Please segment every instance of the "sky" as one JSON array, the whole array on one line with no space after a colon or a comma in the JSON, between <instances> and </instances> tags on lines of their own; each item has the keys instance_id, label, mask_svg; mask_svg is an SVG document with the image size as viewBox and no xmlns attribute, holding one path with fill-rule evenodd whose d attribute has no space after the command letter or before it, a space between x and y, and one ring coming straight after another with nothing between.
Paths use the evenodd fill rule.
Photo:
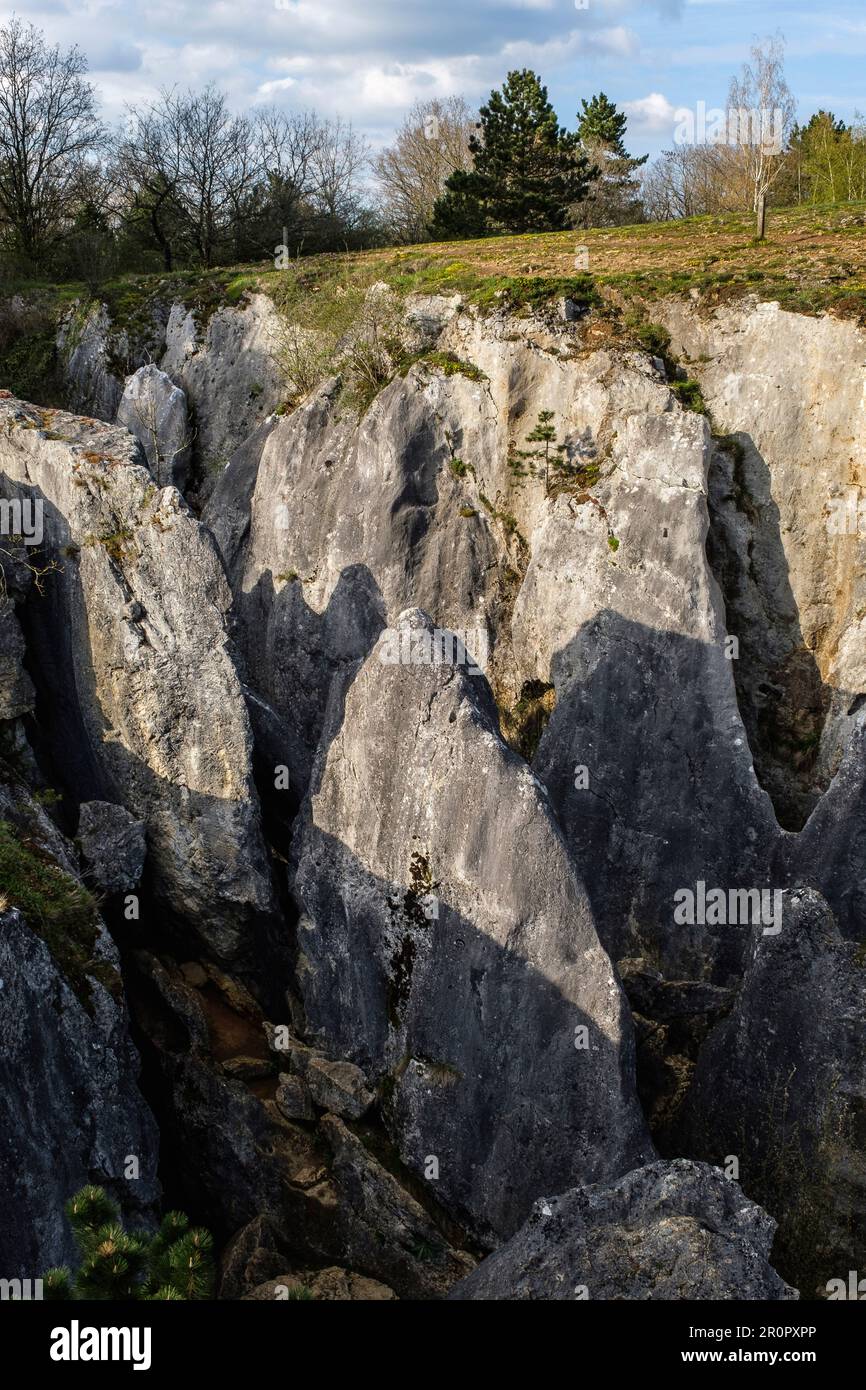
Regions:
<instances>
[{"instance_id":1,"label":"sky","mask_svg":"<svg viewBox=\"0 0 866 1390\"><path fill-rule=\"evenodd\" d=\"M810 0L38 0L18 0L13 9L0 5L0 24L16 14L65 47L75 42L85 53L108 120L120 121L127 103L149 101L162 86L198 87L212 80L225 91L234 110L270 103L352 121L376 148L387 143L414 100L460 94L478 105L512 68L531 67L541 74L562 123L573 129L581 98L603 90L629 115L628 144L634 154L653 154L672 145L676 108L724 105L731 75L740 69L755 39L780 32L786 40L786 72L802 118L823 107L848 120L866 109L866 8L861 0L830 0L825 10Z\"/></svg>"}]
</instances>

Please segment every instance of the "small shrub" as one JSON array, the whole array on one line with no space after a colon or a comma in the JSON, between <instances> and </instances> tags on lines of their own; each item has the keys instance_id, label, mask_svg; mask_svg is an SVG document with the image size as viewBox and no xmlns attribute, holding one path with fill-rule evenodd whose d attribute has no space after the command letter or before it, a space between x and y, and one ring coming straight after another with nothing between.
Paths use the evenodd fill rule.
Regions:
<instances>
[{"instance_id":1,"label":"small shrub","mask_svg":"<svg viewBox=\"0 0 866 1390\"><path fill-rule=\"evenodd\" d=\"M421 358L420 362L442 371L446 376L461 375L473 381L479 382L487 379L486 374L479 368L472 363L463 360L451 351L435 351L426 354Z\"/></svg>"},{"instance_id":2,"label":"small shrub","mask_svg":"<svg viewBox=\"0 0 866 1390\"><path fill-rule=\"evenodd\" d=\"M44 1276L44 1298L54 1301L105 1300L162 1301L210 1299L213 1295L214 1271L212 1235L204 1228L191 1228L184 1212L168 1212L155 1236L145 1232L129 1234L123 1228L119 1209L100 1186L86 1186L68 1201L65 1208L82 1261L75 1275L67 1268L50 1269Z\"/></svg>"},{"instance_id":3,"label":"small shrub","mask_svg":"<svg viewBox=\"0 0 866 1390\"><path fill-rule=\"evenodd\" d=\"M707 411L700 384L696 381L689 380L680 382L672 382L671 391L684 408L705 415Z\"/></svg>"}]
</instances>

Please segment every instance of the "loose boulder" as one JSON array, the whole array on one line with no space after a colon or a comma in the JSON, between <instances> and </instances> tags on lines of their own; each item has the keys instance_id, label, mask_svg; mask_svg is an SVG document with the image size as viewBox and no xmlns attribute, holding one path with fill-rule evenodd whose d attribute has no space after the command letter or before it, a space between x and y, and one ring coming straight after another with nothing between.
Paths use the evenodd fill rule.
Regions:
<instances>
[{"instance_id":1,"label":"loose boulder","mask_svg":"<svg viewBox=\"0 0 866 1390\"><path fill-rule=\"evenodd\" d=\"M682 1159L671 1162L657 1162L632 1172L610 1187L600 1184L575 1189L555 1198L538 1200L527 1222L508 1243L491 1256L449 1294L453 1300L587 1300L789 1300L799 1298L768 1263L775 1223L716 1168Z\"/></svg>"}]
</instances>

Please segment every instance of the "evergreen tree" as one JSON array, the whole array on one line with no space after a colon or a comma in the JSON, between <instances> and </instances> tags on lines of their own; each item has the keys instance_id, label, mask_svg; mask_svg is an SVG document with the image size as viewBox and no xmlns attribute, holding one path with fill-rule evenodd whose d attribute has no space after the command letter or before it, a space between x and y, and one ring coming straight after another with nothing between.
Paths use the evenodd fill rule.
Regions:
<instances>
[{"instance_id":1,"label":"evergreen tree","mask_svg":"<svg viewBox=\"0 0 866 1390\"><path fill-rule=\"evenodd\" d=\"M796 201L818 203L862 200L866 194L866 142L861 118L855 114L855 122L850 126L827 111L818 110L804 126L795 125L792 130L785 165L776 192L776 200L781 203Z\"/></svg>"},{"instance_id":2,"label":"evergreen tree","mask_svg":"<svg viewBox=\"0 0 866 1390\"><path fill-rule=\"evenodd\" d=\"M581 99L582 110L579 114L577 134L580 141L586 147L602 145L615 157L625 159L629 157L624 143L627 121L625 114L618 111L616 107L603 92L588 101Z\"/></svg>"},{"instance_id":3,"label":"evergreen tree","mask_svg":"<svg viewBox=\"0 0 866 1390\"><path fill-rule=\"evenodd\" d=\"M510 72L501 90L494 90L480 113L480 129L469 141L474 164L472 171L457 170L446 182L444 195L436 203L432 233L440 239L505 232L519 233L565 229L570 223L570 206L584 198L591 170L576 136L560 127L545 88L532 70Z\"/></svg>"},{"instance_id":4,"label":"evergreen tree","mask_svg":"<svg viewBox=\"0 0 866 1390\"><path fill-rule=\"evenodd\" d=\"M636 175L649 156L630 158L624 142L627 123L627 117L602 92L588 101L582 100L582 110L579 114L577 135L586 157L591 160L597 171L586 196L577 211L577 219L582 226L622 225L642 220L639 184Z\"/></svg>"},{"instance_id":5,"label":"evergreen tree","mask_svg":"<svg viewBox=\"0 0 866 1390\"><path fill-rule=\"evenodd\" d=\"M99 1186L86 1186L67 1203L66 1211L82 1260L75 1275L67 1268L51 1269L44 1275L44 1297L48 1300L123 1300L152 1301L204 1299L212 1296L214 1272L212 1235L204 1229L190 1229L188 1218L181 1212L168 1212L155 1236L145 1232L130 1234L123 1230L118 1207Z\"/></svg>"}]
</instances>

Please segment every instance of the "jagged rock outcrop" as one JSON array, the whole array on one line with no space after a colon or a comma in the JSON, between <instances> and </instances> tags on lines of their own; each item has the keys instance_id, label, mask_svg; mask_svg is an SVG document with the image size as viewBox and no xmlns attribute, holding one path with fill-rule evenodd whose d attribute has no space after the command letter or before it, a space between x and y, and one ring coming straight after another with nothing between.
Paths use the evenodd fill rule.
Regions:
<instances>
[{"instance_id":1,"label":"jagged rock outcrop","mask_svg":"<svg viewBox=\"0 0 866 1390\"><path fill-rule=\"evenodd\" d=\"M793 890L788 894L784 926L779 936L756 936L752 961L731 1015L716 1027L702 1048L680 1120L678 1142L690 1153L722 1164L736 1157L742 1186L781 1222L776 1245L784 1267L810 1274L805 1296L821 1295L829 1278L843 1276L861 1258L866 1236L866 964L863 949L843 940L824 900L814 890Z\"/></svg>"},{"instance_id":2,"label":"jagged rock outcrop","mask_svg":"<svg viewBox=\"0 0 866 1390\"><path fill-rule=\"evenodd\" d=\"M307 1298L323 1301L375 1301L392 1300L397 1296L386 1285L338 1267L329 1267L325 1269L303 1272L290 1271L254 1288L245 1298L256 1301L281 1300Z\"/></svg>"},{"instance_id":3,"label":"jagged rock outcrop","mask_svg":"<svg viewBox=\"0 0 866 1390\"><path fill-rule=\"evenodd\" d=\"M129 352L128 334L117 335L113 332L111 316L105 304L87 306L73 305L59 325L57 347L63 366L68 408L73 411L107 421L114 421L123 390L122 380L115 368L115 354Z\"/></svg>"},{"instance_id":4,"label":"jagged rock outcrop","mask_svg":"<svg viewBox=\"0 0 866 1390\"><path fill-rule=\"evenodd\" d=\"M328 1049L353 1060L389 1092L390 1126L407 1164L428 1176L435 1161L437 1195L501 1235L514 1231L537 1193L575 1178L615 1177L650 1152L632 1088L632 1040L622 994L594 928L591 911L538 782L500 738L494 708L484 678L454 664L423 664L418 654L434 632L430 619L415 609L400 616L398 628L414 645L413 664L389 664L386 633L339 702L335 700L301 829L295 890L306 909L299 927L299 976L310 1032Z\"/></svg>"},{"instance_id":5,"label":"jagged rock outcrop","mask_svg":"<svg viewBox=\"0 0 866 1390\"><path fill-rule=\"evenodd\" d=\"M300 1263L334 1263L386 1284L402 1297L440 1298L473 1267L474 1260L457 1242L460 1232L424 1206L336 1115L326 1113L315 1125L289 1120L278 1104L279 1073L285 1053L269 1048L261 1013L250 998L211 970L203 986L190 986L180 972L143 953L137 956L132 989L136 1019L147 1041L147 1055L160 1078L163 1159L188 1187L191 1202L205 1202L219 1240L236 1235L241 1247L232 1257L222 1296L239 1296L248 1263L265 1280L287 1269L290 1256ZM247 1079L241 1079L228 1064L243 1055ZM265 1063L256 1077L248 1074L252 1056ZM267 1268L267 1250L277 1251L279 1269ZM240 1229L252 1225L241 1242Z\"/></svg>"},{"instance_id":6,"label":"jagged rock outcrop","mask_svg":"<svg viewBox=\"0 0 866 1390\"><path fill-rule=\"evenodd\" d=\"M35 693L32 682L22 663L26 648L12 600L2 592L2 579L0 579L0 720L12 720L30 712L34 706Z\"/></svg>"},{"instance_id":7,"label":"jagged rock outcrop","mask_svg":"<svg viewBox=\"0 0 866 1390\"><path fill-rule=\"evenodd\" d=\"M81 804L77 837L83 861L88 873L100 890L108 894L133 892L141 880L146 852L146 828L144 822L137 820L122 807L111 803L94 801Z\"/></svg>"},{"instance_id":8,"label":"jagged rock outcrop","mask_svg":"<svg viewBox=\"0 0 866 1390\"><path fill-rule=\"evenodd\" d=\"M26 646L16 614L16 605L25 599L33 583L33 570L27 558L27 548L22 541L3 535L0 539L0 722L14 720L32 711L35 700L35 690L24 665ZM13 491L0 476L0 499L12 500L10 495Z\"/></svg>"},{"instance_id":9,"label":"jagged rock outcrop","mask_svg":"<svg viewBox=\"0 0 866 1390\"><path fill-rule=\"evenodd\" d=\"M473 1264L473 1254L511 1237L457 1296L633 1298L792 1297L767 1262L776 1217L778 1268L808 1294L855 1263L863 1238L863 1055L866 814L866 556L858 522L864 413L862 329L749 305L704 316L696 306L662 305L676 353L701 380L711 417L680 408L661 361L616 342L612 319L478 311L438 296L408 301L406 339L423 356L359 411L350 370L358 324L340 340L329 379L286 415L272 413L291 390L273 359L278 317L264 294L214 311L212 285L187 304L154 303L124 328L97 307L69 315L60 348L79 407L113 420L126 374L125 430L0 399L0 484L6 494L45 503L43 547L0 556L0 752L17 778L62 789L58 823L79 836L86 883L107 893L106 921L119 924L118 892L141 895L131 987L170 1171L232 1248L223 1297L275 1298L279 1279L320 1280L322 1296L443 1297ZM27 977L15 985L25 1002L40 984L64 1006L45 1051L91 1041L51 968L88 1015L83 973L13 920ZM740 921L676 920L675 900L698 888L789 889L777 938ZM696 1161L655 1162L638 1095L661 1153L739 1162L744 1191ZM551 412L553 474L524 452L540 412ZM52 856L75 875L72 848L43 816ZM99 1088L88 1068L59 1074L86 1096ZM104 941L97 975L109 1000L115 959ZM193 514L171 483L185 483L190 430ZM135 1070L110 1082L132 1106ZM50 1135L67 1097L50 1097Z\"/></svg>"},{"instance_id":10,"label":"jagged rock outcrop","mask_svg":"<svg viewBox=\"0 0 866 1390\"><path fill-rule=\"evenodd\" d=\"M467 366L446 375L422 362L385 389L359 424L340 405L340 381L327 383L294 413L271 424L231 462L206 511L230 577L256 733L268 765L288 765L295 789L306 789L330 683L370 650L379 633L405 607L419 605L440 627L485 634L489 675L510 728L547 691L557 706L534 766L551 793L579 869L585 871L602 940L615 955L652 954L672 978L712 975L722 983L738 977L747 941L706 928L676 929L672 921L674 892L697 881L770 885L769 863L779 833L769 799L757 783L724 644L727 633L722 598L705 558L707 471L714 447L703 419L678 408L656 367L643 355L605 347L579 353L580 326L465 314L446 316L438 345ZM510 462L544 409L551 410L571 470L567 487L521 478ZM629 715L610 721L613 694ZM589 869L603 859L612 867L603 880ZM575 786L577 768L587 768L589 785Z\"/></svg>"},{"instance_id":11,"label":"jagged rock outcrop","mask_svg":"<svg viewBox=\"0 0 866 1390\"><path fill-rule=\"evenodd\" d=\"M173 304L166 328L165 350L158 365L183 388L194 413L196 433L193 447L201 474L217 476L237 448L253 433L280 402L285 388L276 358L278 321L272 301L263 294L251 294L244 305L219 307L202 326L201 317L181 304Z\"/></svg>"},{"instance_id":12,"label":"jagged rock outcrop","mask_svg":"<svg viewBox=\"0 0 866 1390\"><path fill-rule=\"evenodd\" d=\"M126 380L116 419L118 424L130 430L141 446L154 479L160 487L174 486L183 491L186 481L192 450L191 445L192 437L185 394L166 374L152 363L140 368Z\"/></svg>"},{"instance_id":13,"label":"jagged rock outcrop","mask_svg":"<svg viewBox=\"0 0 866 1390\"><path fill-rule=\"evenodd\" d=\"M123 408L122 422L139 434L132 423L141 412L121 403L128 390L129 373L161 374L184 393L192 418L173 426L167 435L172 449L178 449L175 477L159 477L160 483L186 484L185 469L190 452L195 461L198 485L206 497L228 459L280 403L286 387L277 361L278 319L271 300L263 294L250 294L241 304L203 307L195 298L188 305L172 299L173 286L168 281L133 311L128 322L115 322L107 304L73 305L58 327L57 346L65 388L64 404L69 410L112 423ZM180 419L180 411L172 400L172 415ZM171 399L167 389L160 388L160 398ZM143 432L151 434L149 422Z\"/></svg>"},{"instance_id":14,"label":"jagged rock outcrop","mask_svg":"<svg viewBox=\"0 0 866 1390\"><path fill-rule=\"evenodd\" d=\"M768 1263L775 1222L717 1168L684 1160L657 1162L633 1171L611 1186L596 1184L538 1201L521 1229L450 1293L454 1300L786 1300L798 1298L797 1291L786 1284Z\"/></svg>"},{"instance_id":15,"label":"jagged rock outcrop","mask_svg":"<svg viewBox=\"0 0 866 1390\"><path fill-rule=\"evenodd\" d=\"M157 1133L155 1121L138 1088L139 1060L130 1038L117 949L75 875L74 851L22 785L5 780L5 769L0 781L0 1185L5 1196L0 1213L0 1265L5 1277L38 1278L50 1267L75 1260L76 1250L63 1213L64 1203L86 1183L99 1183L113 1195L134 1225L153 1220L160 1192L157 1176Z\"/></svg>"},{"instance_id":16,"label":"jagged rock outcrop","mask_svg":"<svg viewBox=\"0 0 866 1390\"><path fill-rule=\"evenodd\" d=\"M251 738L243 694L229 647L225 616L230 599L215 548L173 488L158 490L138 460L138 446L127 431L6 400L0 402L0 469L22 495L41 500L44 511L43 555L58 567L23 615L31 662L54 718L41 731L44 747L77 801L101 800L119 804L145 823L156 899L197 931L213 950L226 958L259 955L258 968L278 949L274 897L251 770Z\"/></svg>"},{"instance_id":17,"label":"jagged rock outcrop","mask_svg":"<svg viewBox=\"0 0 866 1390\"><path fill-rule=\"evenodd\" d=\"M277 761L287 761L301 790L305 788L321 729L322 712L333 675L369 651L379 632L405 608L417 605L450 631L483 633L489 649L491 678L504 703L516 702L535 671L513 654L511 615L528 559L527 537L548 506L541 486L520 484L509 465L512 447L523 443L540 409L552 409L573 461L599 462L628 414L668 410L669 394L643 356L602 351L575 356L573 330L551 333L539 324L502 315L488 321L457 314L454 301L410 300L406 315L420 317L463 368L446 373L424 359L386 387L359 421L344 400L342 379L327 381L299 407L247 442L225 472L203 516L217 539L230 579L251 686L265 705L257 732Z\"/></svg>"},{"instance_id":18,"label":"jagged rock outcrop","mask_svg":"<svg viewBox=\"0 0 866 1390\"><path fill-rule=\"evenodd\" d=\"M700 381L716 429L730 436L715 456L709 497L713 521L710 556L724 588L731 630L739 635L742 653L735 667L739 696L759 775L772 794L783 826L801 836L784 838L783 855L793 884L814 884L827 897L845 934L862 940L866 925L861 875L844 866L858 863L863 840L862 817L851 813L866 774L862 752L862 709L866 686L866 527L863 523L866 337L860 326L827 316L816 318L782 311L778 304L733 305L710 313L670 300L658 312L672 335L673 348Z\"/></svg>"},{"instance_id":19,"label":"jagged rock outcrop","mask_svg":"<svg viewBox=\"0 0 866 1390\"><path fill-rule=\"evenodd\" d=\"M693 414L631 417L616 444L616 466L606 486L596 490L607 516L584 506L576 517L566 498L559 498L532 537L533 557L514 617L550 631L552 611L562 641L539 643L537 674L551 673L558 700L532 765L549 789L578 865L584 866L603 936L616 956L650 955L668 978L736 979L748 944L748 932L733 926L675 925L675 894L700 880L729 887L769 886L769 862L778 832L769 799L757 784L725 649L726 627L722 599L704 556L709 435L704 420ZM605 863L605 874L593 874L588 866ZM612 551L608 532L620 543Z\"/></svg>"}]
</instances>

